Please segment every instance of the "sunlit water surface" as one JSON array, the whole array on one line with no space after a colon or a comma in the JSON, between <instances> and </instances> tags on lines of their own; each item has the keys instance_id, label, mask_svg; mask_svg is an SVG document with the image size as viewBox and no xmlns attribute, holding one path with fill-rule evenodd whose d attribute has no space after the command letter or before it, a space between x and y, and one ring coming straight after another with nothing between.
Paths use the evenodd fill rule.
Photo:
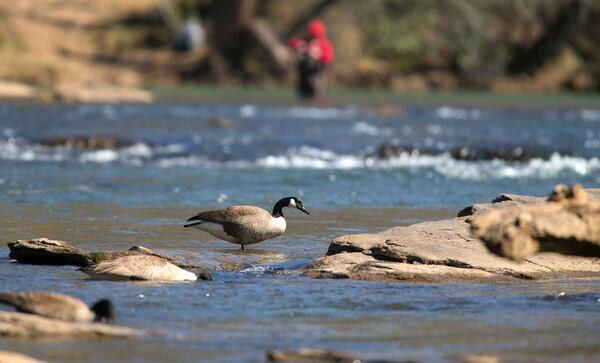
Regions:
<instances>
[{"instance_id":1,"label":"sunlit water surface","mask_svg":"<svg viewBox=\"0 0 600 363\"><path fill-rule=\"evenodd\" d=\"M90 303L102 297L112 298L118 309L118 323L147 330L153 333L139 340L64 341L0 339L0 348L19 351L53 362L263 361L267 349L321 348L342 350L368 359L443 361L457 353L481 353L570 361L593 361L600 356L600 282L593 280L567 280L510 284L430 285L339 280L316 280L301 276L302 267L325 252L331 239L342 234L376 232L393 226L449 217L466 204L486 201L503 192L541 195L558 182L577 182L596 187L600 178L600 111L585 109L549 110L523 110L434 107L403 108L395 115L381 116L365 107L314 108L243 105L55 106L16 106L0 103L0 230L4 241L45 236L64 240L89 251L113 251L141 245L197 263L248 263L248 269L214 272L214 280L180 284L133 283L90 281L74 267L32 266L10 262L6 247L0 253L0 285L4 291L41 289L73 294ZM182 222L195 211L249 202L269 209L279 197L299 195L312 214L308 216L288 210L288 232L282 237L256 245L246 252L195 230L181 228ZM134 145L120 150L85 151L40 146L41 138L67 136L110 135L130 140ZM447 151L465 145L483 148L522 147L542 155L527 162L454 160ZM406 154L385 161L369 155L384 142L437 151L431 155Z\"/></svg>"}]
</instances>

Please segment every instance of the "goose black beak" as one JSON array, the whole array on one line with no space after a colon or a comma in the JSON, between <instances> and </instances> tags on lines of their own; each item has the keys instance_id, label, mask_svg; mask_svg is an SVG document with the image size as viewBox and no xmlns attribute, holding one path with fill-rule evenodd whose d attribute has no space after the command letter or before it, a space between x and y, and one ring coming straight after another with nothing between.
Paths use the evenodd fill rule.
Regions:
<instances>
[{"instance_id":1,"label":"goose black beak","mask_svg":"<svg viewBox=\"0 0 600 363\"><path fill-rule=\"evenodd\" d=\"M310 213L303 207L298 207L296 208L308 215L310 215Z\"/></svg>"}]
</instances>

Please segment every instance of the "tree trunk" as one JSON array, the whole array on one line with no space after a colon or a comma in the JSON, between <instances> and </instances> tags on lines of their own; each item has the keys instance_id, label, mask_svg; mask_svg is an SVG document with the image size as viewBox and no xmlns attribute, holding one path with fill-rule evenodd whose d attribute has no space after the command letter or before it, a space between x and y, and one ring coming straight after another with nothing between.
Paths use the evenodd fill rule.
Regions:
<instances>
[{"instance_id":1,"label":"tree trunk","mask_svg":"<svg viewBox=\"0 0 600 363\"><path fill-rule=\"evenodd\" d=\"M545 31L540 38L531 45L528 49L516 52L508 66L508 71L510 74L533 73L550 60L557 56L566 44L568 39L580 24L581 16L585 9L586 5L583 0L570 0L558 11L555 19L546 27Z\"/></svg>"}]
</instances>

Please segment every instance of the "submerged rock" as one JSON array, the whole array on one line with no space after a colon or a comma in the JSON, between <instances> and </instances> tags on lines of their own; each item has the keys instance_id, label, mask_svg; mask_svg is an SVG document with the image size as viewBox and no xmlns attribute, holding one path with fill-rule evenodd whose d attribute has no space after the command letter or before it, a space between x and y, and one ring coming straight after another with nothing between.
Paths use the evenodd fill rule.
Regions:
<instances>
[{"instance_id":1,"label":"submerged rock","mask_svg":"<svg viewBox=\"0 0 600 363\"><path fill-rule=\"evenodd\" d=\"M70 137L52 137L38 140L37 143L44 146L53 147L65 147L84 150L114 150L129 147L133 145L134 141L111 136L72 136Z\"/></svg>"},{"instance_id":2,"label":"submerged rock","mask_svg":"<svg viewBox=\"0 0 600 363\"><path fill-rule=\"evenodd\" d=\"M485 160L495 160L493 159L517 162L525 162L530 160L535 157L547 159L550 155L535 154L525 151L522 147L489 149L468 147L462 147L460 148L452 149L449 154L456 160L478 161Z\"/></svg>"},{"instance_id":3,"label":"submerged rock","mask_svg":"<svg viewBox=\"0 0 600 363\"><path fill-rule=\"evenodd\" d=\"M569 187L559 185L548 199L544 201L526 205L516 205L506 208L491 210L475 216L471 222L471 231L482 240L491 252L510 259L520 261L539 252L556 252L567 255L600 257L600 202L593 200L579 184Z\"/></svg>"},{"instance_id":4,"label":"submerged rock","mask_svg":"<svg viewBox=\"0 0 600 363\"><path fill-rule=\"evenodd\" d=\"M537 204L547 202L547 197L528 196L511 194L500 194L490 203L473 204L464 208L458 212L458 217L471 216L477 215L492 209L496 209L526 204ZM595 201L600 202L600 189L598 188L585 189L589 199Z\"/></svg>"},{"instance_id":5,"label":"submerged rock","mask_svg":"<svg viewBox=\"0 0 600 363\"><path fill-rule=\"evenodd\" d=\"M375 156L381 159L388 159L392 158L397 157L404 154L434 154L433 150L428 152L429 151L420 150L416 148L408 146L393 145L393 144L386 143L379 146L373 154L366 155L370 157Z\"/></svg>"},{"instance_id":6,"label":"submerged rock","mask_svg":"<svg viewBox=\"0 0 600 363\"><path fill-rule=\"evenodd\" d=\"M347 362L349 363L359 361L357 358L342 352L327 350L302 348L296 351L278 350L271 350L267 352L267 360L270 362Z\"/></svg>"},{"instance_id":7,"label":"submerged rock","mask_svg":"<svg viewBox=\"0 0 600 363\"><path fill-rule=\"evenodd\" d=\"M142 335L143 331L126 327L96 323L76 323L47 318L35 315L16 312L12 312L0 311L0 336L18 338L50 338L55 339L59 338L68 339L121 338L132 338Z\"/></svg>"},{"instance_id":8,"label":"submerged rock","mask_svg":"<svg viewBox=\"0 0 600 363\"><path fill-rule=\"evenodd\" d=\"M405 227L395 227L379 233L341 236L333 240L329 247L326 257L320 258L306 268L305 274L313 277L411 281L420 282L467 282L504 281L555 277L563 275L578 276L600 276L600 264L597 259L551 254L537 255L519 263L510 261L491 254L483 243L470 233L469 221L480 213L485 214L485 210L502 211L517 205L538 202L537 198L532 199L525 197L510 197L504 196L506 200L486 205L478 209L472 207L470 212L461 212L464 216L446 220L420 223Z\"/></svg>"},{"instance_id":9,"label":"submerged rock","mask_svg":"<svg viewBox=\"0 0 600 363\"><path fill-rule=\"evenodd\" d=\"M479 161L502 160L512 162L527 162L534 158L548 159L552 153L542 150L527 150L521 147L515 147L509 148L505 147L489 148L462 147L452 149L447 152L454 160ZM395 145L390 143L386 143L379 146L376 151L368 156L375 156L382 159L388 159L400 156L405 154L418 155L439 155L445 152L442 150L417 148L409 145Z\"/></svg>"}]
</instances>

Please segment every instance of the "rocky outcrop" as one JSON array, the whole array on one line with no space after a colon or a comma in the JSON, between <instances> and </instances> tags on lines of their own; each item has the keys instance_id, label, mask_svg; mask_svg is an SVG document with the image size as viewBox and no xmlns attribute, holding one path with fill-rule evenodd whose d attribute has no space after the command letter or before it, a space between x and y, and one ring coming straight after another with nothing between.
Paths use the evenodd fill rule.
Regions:
<instances>
[{"instance_id":1,"label":"rocky outcrop","mask_svg":"<svg viewBox=\"0 0 600 363\"><path fill-rule=\"evenodd\" d=\"M371 359L360 358L354 355L340 351L304 348L296 350L271 350L267 351L267 360L271 362L320 362L325 363L329 362L348 363L356 362L371 363L419 363L421 360L409 359L393 360ZM472 354L455 354L446 357L443 361L455 363L498 363L502 361L499 357L490 355Z\"/></svg>"},{"instance_id":2,"label":"rocky outcrop","mask_svg":"<svg viewBox=\"0 0 600 363\"><path fill-rule=\"evenodd\" d=\"M466 282L511 281L564 276L600 276L600 260L589 258L548 254L537 255L526 259L520 263L501 258L490 253L482 242L471 234L469 221L479 215L484 215L489 211L503 211L515 206L526 205L533 207L544 199L519 196L504 195L495 199L496 202L461 211L462 217L438 221L420 223L405 227L395 227L376 234L345 235L334 239L330 245L326 257L320 258L306 268L305 274L315 277L387 280L425 282Z\"/></svg>"},{"instance_id":3,"label":"rocky outcrop","mask_svg":"<svg viewBox=\"0 0 600 363\"><path fill-rule=\"evenodd\" d=\"M1 350L0 351L0 363L44 363L44 362L27 356L19 353Z\"/></svg>"},{"instance_id":4,"label":"rocky outcrop","mask_svg":"<svg viewBox=\"0 0 600 363\"><path fill-rule=\"evenodd\" d=\"M206 267L187 263L178 260L173 256L156 253L152 250L142 246L133 246L128 251L107 252L91 253L93 252L84 251L72 246L66 242L58 240L51 240L47 238L39 238L30 240L19 240L7 243L10 250L9 257L21 263L53 265L71 265L83 267L126 256L143 254L144 255L151 255L165 259L181 268L195 273L201 280L211 280L212 276Z\"/></svg>"},{"instance_id":5,"label":"rocky outcrop","mask_svg":"<svg viewBox=\"0 0 600 363\"><path fill-rule=\"evenodd\" d=\"M543 201L525 205L514 205L507 208L489 210L474 217L471 222L472 232L483 241L489 250L497 255L520 261L539 252L556 252L567 255L600 257L600 202L592 199L578 184L571 187L559 185L548 199Z\"/></svg>"},{"instance_id":6,"label":"rocky outcrop","mask_svg":"<svg viewBox=\"0 0 600 363\"><path fill-rule=\"evenodd\" d=\"M91 255L74 247L63 241L55 240L51 240L47 238L38 238L27 241L25 240L18 240L14 242L8 242L8 246L10 250L9 257L22 263L56 265L66 265L85 266L91 263Z\"/></svg>"},{"instance_id":7,"label":"rocky outcrop","mask_svg":"<svg viewBox=\"0 0 600 363\"><path fill-rule=\"evenodd\" d=\"M142 246L133 246L127 251L93 253L76 248L64 241L56 240L51 240L47 238L39 238L30 240L18 240L7 244L10 250L9 257L22 263L56 265L66 265L85 266L130 255L139 254L151 255L163 258L171 262L175 262L175 257L167 255L158 254L152 250Z\"/></svg>"},{"instance_id":8,"label":"rocky outcrop","mask_svg":"<svg viewBox=\"0 0 600 363\"><path fill-rule=\"evenodd\" d=\"M547 202L547 197L528 196L511 194L500 194L490 203L473 204L464 208L458 212L458 217L471 216L475 216L490 210L495 209L518 206L524 204L537 204ZM589 188L585 190L589 199L593 201L600 202L600 188Z\"/></svg>"},{"instance_id":9,"label":"rocky outcrop","mask_svg":"<svg viewBox=\"0 0 600 363\"><path fill-rule=\"evenodd\" d=\"M476 161L503 160L510 162L526 162L534 158L547 159L551 156L552 151L548 150L527 150L522 147L516 147L510 148L504 147L492 148L470 147L460 147L451 149L447 151L448 155L455 160ZM421 155L439 155L445 151L435 150L437 149L417 148L407 145L398 145L386 143L379 146L374 153L369 154L370 158L374 156L383 159L388 159L400 156L404 154ZM569 153L560 153L564 155Z\"/></svg>"},{"instance_id":10,"label":"rocky outcrop","mask_svg":"<svg viewBox=\"0 0 600 363\"><path fill-rule=\"evenodd\" d=\"M267 352L267 360L270 362L348 362L348 363L360 361L354 356L342 352L327 350L303 348L296 351L280 350L271 350Z\"/></svg>"},{"instance_id":11,"label":"rocky outcrop","mask_svg":"<svg viewBox=\"0 0 600 363\"><path fill-rule=\"evenodd\" d=\"M132 338L142 335L143 331L126 327L96 323L75 323L42 317L36 315L13 312L0 311L0 336L18 338L50 338L55 339L59 338L66 339L122 338Z\"/></svg>"},{"instance_id":12,"label":"rocky outcrop","mask_svg":"<svg viewBox=\"0 0 600 363\"><path fill-rule=\"evenodd\" d=\"M131 146L135 143L130 140L109 136L72 136L70 137L52 137L43 139L36 141L41 145L51 147L64 147L85 150L105 150L103 149L115 150Z\"/></svg>"}]
</instances>

